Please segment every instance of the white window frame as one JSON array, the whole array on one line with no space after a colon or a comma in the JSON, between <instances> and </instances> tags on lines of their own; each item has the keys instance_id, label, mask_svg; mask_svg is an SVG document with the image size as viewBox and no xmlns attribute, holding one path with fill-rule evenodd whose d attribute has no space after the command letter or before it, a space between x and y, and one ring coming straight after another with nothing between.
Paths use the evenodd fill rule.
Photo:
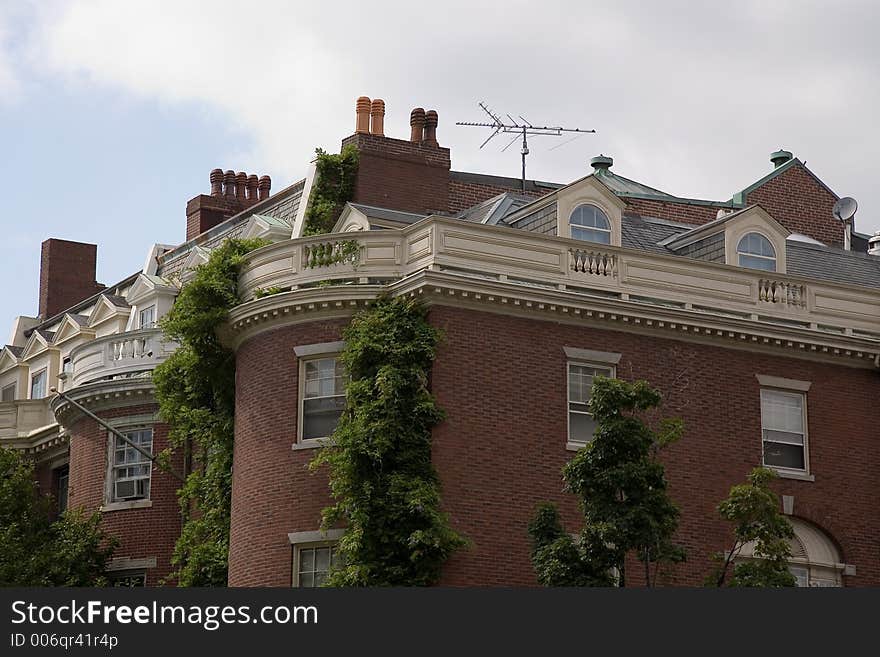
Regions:
<instances>
[{"instance_id":1,"label":"white window frame","mask_svg":"<svg viewBox=\"0 0 880 657\"><path fill-rule=\"evenodd\" d=\"M613 224L606 211L594 203L584 202L576 205L570 213L568 219L569 235L571 238L582 242L596 244L604 244L611 246L613 239ZM581 207L590 206L603 215L608 225L607 229L576 224L572 223L573 216ZM608 241L604 242L593 240L589 240L579 237L575 237L574 230L583 230L607 233Z\"/></svg>"},{"instance_id":2,"label":"white window frame","mask_svg":"<svg viewBox=\"0 0 880 657\"><path fill-rule=\"evenodd\" d=\"M142 454L138 453L139 461L132 463L116 464L116 453L119 448L116 441L122 442L116 434L109 433L108 492L107 500L110 506L140 506L151 500L152 490L152 478L153 462L145 459ZM148 475L144 477L125 478L134 481L147 480L147 495L140 497L117 497L116 491L117 477L117 470L127 467L149 464ZM131 440L131 434L147 431L150 431L150 454L154 453L155 432L152 426L130 427L119 431ZM128 445L124 443L122 449L131 449Z\"/></svg>"},{"instance_id":3,"label":"white window frame","mask_svg":"<svg viewBox=\"0 0 880 657\"><path fill-rule=\"evenodd\" d=\"M43 368L32 375L30 379L30 399L41 399L46 397L48 378L48 368ZM41 386L42 384L42 394L38 397L34 397L34 387L35 381L40 377L42 377Z\"/></svg>"},{"instance_id":4,"label":"white window frame","mask_svg":"<svg viewBox=\"0 0 880 657\"><path fill-rule=\"evenodd\" d=\"M778 271L778 256L776 247L771 239L759 231L754 230L750 230L738 238L736 246L737 261L737 265L744 268L748 268L757 271L765 271L774 273ZM756 254L742 251L740 247L743 241L753 234L757 235L766 240L774 254L772 258L761 254ZM752 267L742 264L742 258L743 256L773 263L773 268L770 270Z\"/></svg>"},{"instance_id":5,"label":"white window frame","mask_svg":"<svg viewBox=\"0 0 880 657\"><path fill-rule=\"evenodd\" d=\"M2 400L8 390L12 389L12 394L10 399L2 401L14 401L16 397L17 389L16 383L14 382L4 386L0 390L0 400Z\"/></svg>"},{"instance_id":6,"label":"white window frame","mask_svg":"<svg viewBox=\"0 0 880 657\"><path fill-rule=\"evenodd\" d=\"M301 554L302 550L326 547L331 547L330 562L332 566L334 549L338 551L338 542L344 533L344 529L329 529L331 530L310 531L289 533L288 537L292 547L291 564L292 569L291 582L293 587L301 587L300 579Z\"/></svg>"},{"instance_id":7,"label":"white window frame","mask_svg":"<svg viewBox=\"0 0 880 657\"><path fill-rule=\"evenodd\" d=\"M571 414L574 413L585 415L592 417L592 413L581 411L574 411L570 409L571 399L571 389L570 380L572 367L585 367L609 371L607 378L616 378L616 366L607 362L597 362L581 360L568 360L566 364L566 424L567 428L566 443L566 449L573 451L577 451L590 444L591 440L583 442L572 439L571 430Z\"/></svg>"},{"instance_id":8,"label":"white window frame","mask_svg":"<svg viewBox=\"0 0 880 657\"><path fill-rule=\"evenodd\" d=\"M337 360L344 346L344 342L333 342L298 346L294 348L298 363L298 375L297 428L296 441L292 449L311 449L321 447L327 443L329 436L303 439L306 372L307 363L318 360L333 359Z\"/></svg>"},{"instance_id":9,"label":"white window frame","mask_svg":"<svg viewBox=\"0 0 880 657\"><path fill-rule=\"evenodd\" d=\"M155 328L157 319L156 314L157 307L155 303L146 307L139 311L139 324L138 329L148 329ZM144 322L145 315L149 311L151 320L147 326Z\"/></svg>"},{"instance_id":10,"label":"white window frame","mask_svg":"<svg viewBox=\"0 0 880 657\"><path fill-rule=\"evenodd\" d=\"M763 466L773 470L783 477L807 479L811 481L815 479L810 473L808 416L807 405L807 390L800 388L792 388L763 385L760 390L761 436L761 462ZM803 433L803 445L802 443L804 465L803 469L780 466L767 463L765 459L765 442L771 442L794 445L797 443L782 443L778 441L766 441L764 437L765 430L773 430L765 426L764 409L764 402L765 394L779 394L794 397L799 397L801 401L801 406Z\"/></svg>"}]
</instances>

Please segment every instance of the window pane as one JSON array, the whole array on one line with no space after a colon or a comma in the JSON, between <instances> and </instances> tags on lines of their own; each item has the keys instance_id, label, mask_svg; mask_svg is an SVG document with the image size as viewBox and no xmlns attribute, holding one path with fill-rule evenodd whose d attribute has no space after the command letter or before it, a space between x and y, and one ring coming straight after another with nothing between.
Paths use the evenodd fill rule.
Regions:
<instances>
[{"instance_id":1,"label":"window pane","mask_svg":"<svg viewBox=\"0 0 880 657\"><path fill-rule=\"evenodd\" d=\"M311 548L305 548L300 551L300 572L312 572L314 569L314 564L315 550Z\"/></svg>"},{"instance_id":2,"label":"window pane","mask_svg":"<svg viewBox=\"0 0 880 657\"><path fill-rule=\"evenodd\" d=\"M806 567L793 566L789 566L789 570L796 580L796 587L808 587L809 583L808 570Z\"/></svg>"},{"instance_id":3,"label":"window pane","mask_svg":"<svg viewBox=\"0 0 880 657\"><path fill-rule=\"evenodd\" d=\"M804 450L803 446L764 441L764 462L766 465L803 470L805 466L804 457Z\"/></svg>"},{"instance_id":4,"label":"window pane","mask_svg":"<svg viewBox=\"0 0 880 657\"><path fill-rule=\"evenodd\" d=\"M739 257L739 266L744 267L774 272L776 271L776 263L775 259L770 259L740 254Z\"/></svg>"},{"instance_id":5,"label":"window pane","mask_svg":"<svg viewBox=\"0 0 880 657\"><path fill-rule=\"evenodd\" d=\"M571 214L570 221L572 225L603 229L604 230L610 230L610 223L603 211L596 206L588 204L584 204L577 207Z\"/></svg>"},{"instance_id":6,"label":"window pane","mask_svg":"<svg viewBox=\"0 0 880 657\"><path fill-rule=\"evenodd\" d=\"M610 244L610 231L605 231L597 229L583 228L572 226L571 229L571 237L578 240L601 243Z\"/></svg>"},{"instance_id":7,"label":"window pane","mask_svg":"<svg viewBox=\"0 0 880 657\"><path fill-rule=\"evenodd\" d=\"M337 396L303 400L303 439L327 437L331 435L335 429L339 418L345 406L345 396Z\"/></svg>"},{"instance_id":8,"label":"window pane","mask_svg":"<svg viewBox=\"0 0 880 657\"><path fill-rule=\"evenodd\" d=\"M7 386L2 389L2 398L0 401L13 401L15 398L15 383Z\"/></svg>"},{"instance_id":9,"label":"window pane","mask_svg":"<svg viewBox=\"0 0 880 657\"><path fill-rule=\"evenodd\" d=\"M330 548L328 547L316 548L315 565L315 570L318 572L327 572L329 568L330 558Z\"/></svg>"},{"instance_id":10,"label":"window pane","mask_svg":"<svg viewBox=\"0 0 880 657\"><path fill-rule=\"evenodd\" d=\"M762 426L766 429L797 433L803 433L803 395L770 390L761 390L762 408Z\"/></svg>"},{"instance_id":11,"label":"window pane","mask_svg":"<svg viewBox=\"0 0 880 657\"><path fill-rule=\"evenodd\" d=\"M312 573L301 573L299 577L299 585L302 587L315 587L314 576Z\"/></svg>"},{"instance_id":12,"label":"window pane","mask_svg":"<svg viewBox=\"0 0 880 657\"><path fill-rule=\"evenodd\" d=\"M569 412L569 428L570 432L569 439L571 442L586 443L592 440L597 424L589 414Z\"/></svg>"},{"instance_id":13,"label":"window pane","mask_svg":"<svg viewBox=\"0 0 880 657\"><path fill-rule=\"evenodd\" d=\"M764 430L764 440L770 442L774 442L797 445L802 446L804 437L802 433L794 433L768 430Z\"/></svg>"}]
</instances>

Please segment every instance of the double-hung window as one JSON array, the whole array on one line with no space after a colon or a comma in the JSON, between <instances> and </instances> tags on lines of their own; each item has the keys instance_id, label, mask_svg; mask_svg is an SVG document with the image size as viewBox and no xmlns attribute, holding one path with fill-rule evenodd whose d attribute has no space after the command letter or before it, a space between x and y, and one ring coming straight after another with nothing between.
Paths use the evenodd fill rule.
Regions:
<instances>
[{"instance_id":1,"label":"double-hung window","mask_svg":"<svg viewBox=\"0 0 880 657\"><path fill-rule=\"evenodd\" d=\"M139 328L146 329L154 328L156 321L156 305L151 305L139 311Z\"/></svg>"},{"instance_id":2,"label":"double-hung window","mask_svg":"<svg viewBox=\"0 0 880 657\"><path fill-rule=\"evenodd\" d=\"M329 437L333 432L345 406L345 389L346 377L343 365L336 355L325 355L320 357L301 359L301 373L300 442Z\"/></svg>"},{"instance_id":3,"label":"double-hung window","mask_svg":"<svg viewBox=\"0 0 880 657\"><path fill-rule=\"evenodd\" d=\"M295 547L295 580L294 585L300 587L319 587L323 585L331 568L336 568L339 564L338 546L334 543L325 543L299 546Z\"/></svg>"},{"instance_id":4,"label":"double-hung window","mask_svg":"<svg viewBox=\"0 0 880 657\"><path fill-rule=\"evenodd\" d=\"M152 464L150 459L117 436L114 436L113 462L112 469L112 502L123 502L141 499L149 499ZM153 431L150 427L123 432L127 439L148 454L152 454Z\"/></svg>"},{"instance_id":5,"label":"double-hung window","mask_svg":"<svg viewBox=\"0 0 880 657\"><path fill-rule=\"evenodd\" d=\"M805 393L801 392L775 389L761 389L761 407L763 454L763 465L785 471L808 473L808 463Z\"/></svg>"},{"instance_id":6,"label":"double-hung window","mask_svg":"<svg viewBox=\"0 0 880 657\"><path fill-rule=\"evenodd\" d=\"M35 374L31 378L31 390L30 399L40 399L46 397L47 370L43 369Z\"/></svg>"},{"instance_id":7,"label":"double-hung window","mask_svg":"<svg viewBox=\"0 0 880 657\"><path fill-rule=\"evenodd\" d=\"M596 376L602 376L612 378L616 375L614 366L584 363L568 362L568 448L577 449L586 445L592 440L597 424L589 410L589 402L591 397L593 381Z\"/></svg>"}]
</instances>

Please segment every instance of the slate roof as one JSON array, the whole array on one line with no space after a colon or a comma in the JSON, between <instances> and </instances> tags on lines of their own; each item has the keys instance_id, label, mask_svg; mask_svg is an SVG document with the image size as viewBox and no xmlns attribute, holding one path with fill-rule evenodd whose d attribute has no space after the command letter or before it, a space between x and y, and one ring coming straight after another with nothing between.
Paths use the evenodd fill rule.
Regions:
<instances>
[{"instance_id":1,"label":"slate roof","mask_svg":"<svg viewBox=\"0 0 880 657\"><path fill-rule=\"evenodd\" d=\"M89 318L83 315L75 314L70 314L70 316L78 325L83 326L87 326L88 324Z\"/></svg>"},{"instance_id":2,"label":"slate roof","mask_svg":"<svg viewBox=\"0 0 880 657\"><path fill-rule=\"evenodd\" d=\"M504 192L459 213L458 218L471 222L492 225L503 223L506 217L520 208L535 200L534 198L511 192Z\"/></svg>"},{"instance_id":3,"label":"slate roof","mask_svg":"<svg viewBox=\"0 0 880 657\"><path fill-rule=\"evenodd\" d=\"M130 304L126 300L124 297L118 295L110 294L105 294L101 296L103 296L109 300L114 306L122 308L129 308Z\"/></svg>"},{"instance_id":4,"label":"slate roof","mask_svg":"<svg viewBox=\"0 0 880 657\"><path fill-rule=\"evenodd\" d=\"M787 264L787 273L845 284L880 288L880 257L851 251L847 252L839 248L813 244L788 239L786 248Z\"/></svg>"},{"instance_id":5,"label":"slate roof","mask_svg":"<svg viewBox=\"0 0 880 657\"><path fill-rule=\"evenodd\" d=\"M667 220L647 218L637 215L629 215L625 214L622 221L621 232L622 246L642 250L674 256L674 252L659 243L696 227L695 226L673 222Z\"/></svg>"},{"instance_id":6,"label":"slate roof","mask_svg":"<svg viewBox=\"0 0 880 657\"><path fill-rule=\"evenodd\" d=\"M349 205L371 219L376 219L389 221L399 223L412 224L426 217L428 215L394 210L361 204L351 203Z\"/></svg>"},{"instance_id":7,"label":"slate roof","mask_svg":"<svg viewBox=\"0 0 880 657\"><path fill-rule=\"evenodd\" d=\"M11 345L5 345L6 349L7 349L17 358L21 356L24 351L24 347Z\"/></svg>"}]
</instances>

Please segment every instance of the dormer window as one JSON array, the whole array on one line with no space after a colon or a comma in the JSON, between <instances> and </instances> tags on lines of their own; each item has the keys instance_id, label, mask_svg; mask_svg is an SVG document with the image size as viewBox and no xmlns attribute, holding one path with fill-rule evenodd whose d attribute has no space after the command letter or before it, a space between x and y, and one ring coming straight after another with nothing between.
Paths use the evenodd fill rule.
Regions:
<instances>
[{"instance_id":1,"label":"dormer window","mask_svg":"<svg viewBox=\"0 0 880 657\"><path fill-rule=\"evenodd\" d=\"M738 265L742 267L776 272L777 269L776 262L776 253L774 248L769 240L761 234L754 232L750 232L743 236L740 240L737 247Z\"/></svg>"},{"instance_id":2,"label":"dormer window","mask_svg":"<svg viewBox=\"0 0 880 657\"><path fill-rule=\"evenodd\" d=\"M595 205L589 204L583 204L576 207L572 213L569 220L571 238L580 240L607 244L611 244L611 224L605 213Z\"/></svg>"}]
</instances>

